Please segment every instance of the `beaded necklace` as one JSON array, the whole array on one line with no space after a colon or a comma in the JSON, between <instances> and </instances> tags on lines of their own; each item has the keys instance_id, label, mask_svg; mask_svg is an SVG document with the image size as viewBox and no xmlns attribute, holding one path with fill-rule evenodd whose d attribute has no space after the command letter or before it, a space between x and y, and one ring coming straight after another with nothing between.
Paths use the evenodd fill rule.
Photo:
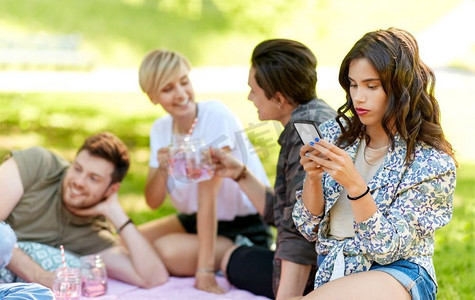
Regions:
<instances>
[{"instance_id":1,"label":"beaded necklace","mask_svg":"<svg viewBox=\"0 0 475 300\"><path fill-rule=\"evenodd\" d=\"M198 121L198 103L196 103L196 115L194 119L190 128L184 138L185 141L190 140L192 133L193 133Z\"/></svg>"}]
</instances>

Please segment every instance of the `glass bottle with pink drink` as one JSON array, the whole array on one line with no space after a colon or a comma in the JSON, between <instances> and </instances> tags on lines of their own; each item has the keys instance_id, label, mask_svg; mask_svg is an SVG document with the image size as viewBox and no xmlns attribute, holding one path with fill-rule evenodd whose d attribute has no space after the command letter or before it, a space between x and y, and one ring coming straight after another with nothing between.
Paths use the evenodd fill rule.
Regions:
<instances>
[{"instance_id":1,"label":"glass bottle with pink drink","mask_svg":"<svg viewBox=\"0 0 475 300\"><path fill-rule=\"evenodd\" d=\"M82 286L82 295L89 297L94 297L102 295L107 292L107 274L105 265L100 255L89 255L81 257L81 264Z\"/></svg>"}]
</instances>

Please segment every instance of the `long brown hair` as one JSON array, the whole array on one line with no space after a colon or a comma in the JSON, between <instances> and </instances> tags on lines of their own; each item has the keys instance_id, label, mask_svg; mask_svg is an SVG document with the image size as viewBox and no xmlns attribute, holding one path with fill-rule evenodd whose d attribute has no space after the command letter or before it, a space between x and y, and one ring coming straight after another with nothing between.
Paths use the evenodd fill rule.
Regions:
<instances>
[{"instance_id":1,"label":"long brown hair","mask_svg":"<svg viewBox=\"0 0 475 300\"><path fill-rule=\"evenodd\" d=\"M348 74L351 62L356 59L365 58L373 65L379 74L383 88L388 98L388 108L382 120L382 126L393 146L396 131L407 144L406 162L410 162L417 141L423 142L454 157L454 152L452 146L445 138L440 122L440 109L437 101L434 96L435 76L431 68L421 61L417 42L413 36L405 30L394 28L390 28L386 30L379 30L367 33L357 42L342 61L339 74L339 81L346 93L346 103L338 109L337 121L342 129L342 134L337 140L337 145L348 145L353 143L359 138L365 138L369 143L369 137L365 133L365 126L360 122L353 105L349 89L350 85ZM352 115L348 116L349 111Z\"/></svg>"}]
</instances>

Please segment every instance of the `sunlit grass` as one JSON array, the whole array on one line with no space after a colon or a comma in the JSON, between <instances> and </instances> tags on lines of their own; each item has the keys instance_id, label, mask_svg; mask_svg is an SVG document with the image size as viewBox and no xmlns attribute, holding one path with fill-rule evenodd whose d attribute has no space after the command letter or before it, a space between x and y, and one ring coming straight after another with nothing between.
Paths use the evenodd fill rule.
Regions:
<instances>
[{"instance_id":1,"label":"sunlit grass","mask_svg":"<svg viewBox=\"0 0 475 300\"><path fill-rule=\"evenodd\" d=\"M472 299L475 294L475 241L474 236L475 230L474 226L475 214L475 164L464 164L458 169L457 180L456 195L454 201L454 213L453 218L447 226L440 229L436 233L436 243L434 259L439 285L438 299Z\"/></svg>"}]
</instances>

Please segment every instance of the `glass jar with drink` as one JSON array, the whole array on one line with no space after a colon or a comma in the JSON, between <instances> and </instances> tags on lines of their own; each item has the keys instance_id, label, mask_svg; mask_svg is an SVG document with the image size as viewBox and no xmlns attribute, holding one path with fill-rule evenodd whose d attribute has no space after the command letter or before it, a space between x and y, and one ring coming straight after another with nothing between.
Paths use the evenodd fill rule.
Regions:
<instances>
[{"instance_id":1,"label":"glass jar with drink","mask_svg":"<svg viewBox=\"0 0 475 300\"><path fill-rule=\"evenodd\" d=\"M81 296L81 276L79 268L73 268L61 267L56 270L52 289L56 299L59 300L80 300Z\"/></svg>"},{"instance_id":2,"label":"glass jar with drink","mask_svg":"<svg viewBox=\"0 0 475 300\"><path fill-rule=\"evenodd\" d=\"M173 137L173 141L170 147L169 166L169 173L177 180L186 183L196 182L211 179L214 174L214 166L210 154L209 149L205 144L203 139L192 139L188 136L182 136L178 135Z\"/></svg>"},{"instance_id":3,"label":"glass jar with drink","mask_svg":"<svg viewBox=\"0 0 475 300\"><path fill-rule=\"evenodd\" d=\"M89 255L81 257L81 266L82 288L82 295L89 297L94 297L102 295L107 292L107 274L105 265L100 255Z\"/></svg>"}]
</instances>

